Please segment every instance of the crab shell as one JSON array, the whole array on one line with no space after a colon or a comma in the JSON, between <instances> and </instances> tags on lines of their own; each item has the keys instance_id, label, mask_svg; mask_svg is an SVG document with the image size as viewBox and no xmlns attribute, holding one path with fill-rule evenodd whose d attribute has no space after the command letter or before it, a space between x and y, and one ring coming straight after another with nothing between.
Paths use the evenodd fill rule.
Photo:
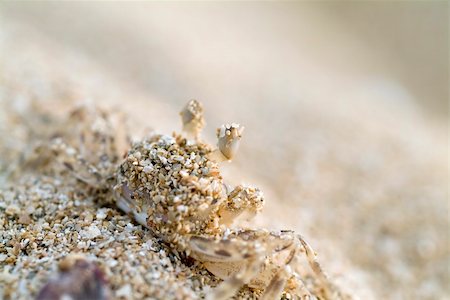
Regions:
<instances>
[{"instance_id":1,"label":"crab shell","mask_svg":"<svg viewBox=\"0 0 450 300\"><path fill-rule=\"evenodd\" d=\"M164 135L152 135L147 139L132 146L126 158L119 167L117 173L118 183L115 188L117 206L124 211L131 214L136 221L150 229L162 239L175 245L182 250L186 250L184 240L191 235L221 236L226 226L230 224L238 217L247 213L253 214L261 209L264 201L262 193L257 188L238 186L232 190L225 185L218 169L218 163L208 158L213 149L209 145L198 142L191 142L179 135L170 136Z\"/></svg>"},{"instance_id":2,"label":"crab shell","mask_svg":"<svg viewBox=\"0 0 450 300\"><path fill-rule=\"evenodd\" d=\"M217 163L208 159L207 155L213 151L208 144L190 142L181 136L153 135L147 139L133 145L124 161L119 167L117 174L118 183L115 187L117 206L126 212L131 213L138 222L152 230L159 237L176 245L186 236L192 234L214 234L219 232L218 216L216 213L223 202L227 200L226 191L218 170Z\"/></svg>"}]
</instances>

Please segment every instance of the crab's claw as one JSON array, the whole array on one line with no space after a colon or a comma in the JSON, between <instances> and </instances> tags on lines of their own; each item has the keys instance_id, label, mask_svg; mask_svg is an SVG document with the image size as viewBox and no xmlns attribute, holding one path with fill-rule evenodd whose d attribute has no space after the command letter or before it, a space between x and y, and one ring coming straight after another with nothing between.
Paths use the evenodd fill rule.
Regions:
<instances>
[{"instance_id":1,"label":"crab's claw","mask_svg":"<svg viewBox=\"0 0 450 300\"><path fill-rule=\"evenodd\" d=\"M202 104L198 101L192 98L186 105L180 113L181 118L182 120L183 130L187 132L188 134L193 136L194 138L198 139L199 136L202 129L205 125L205 122L203 116L203 108Z\"/></svg>"}]
</instances>

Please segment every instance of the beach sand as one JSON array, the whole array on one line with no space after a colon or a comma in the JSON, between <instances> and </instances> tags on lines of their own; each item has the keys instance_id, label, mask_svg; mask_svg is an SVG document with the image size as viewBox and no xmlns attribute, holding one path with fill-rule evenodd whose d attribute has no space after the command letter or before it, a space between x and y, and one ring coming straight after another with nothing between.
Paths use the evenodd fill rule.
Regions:
<instances>
[{"instance_id":1,"label":"beach sand","mask_svg":"<svg viewBox=\"0 0 450 300\"><path fill-rule=\"evenodd\" d=\"M190 98L198 98L205 105L204 139L215 145L215 129L225 122L239 122L247 127L236 160L222 165L222 174L230 184L249 183L262 189L266 198L266 208L249 226L256 228L292 229L304 236L313 246L325 271L334 283L357 299L449 299L449 290L448 133L446 104L436 99L428 108L425 95L439 100L440 94L415 93L413 81L404 83L383 77L395 59L375 55L325 15L315 8L302 9L300 22L290 9L246 8L256 17L250 21L231 4L223 10L217 5L190 7L156 5L144 13L139 5L129 6L131 16L122 13L122 5L103 6L71 3L64 6L54 4L26 6L3 5L0 28L0 299L28 299L35 296L49 279L57 276L58 264L70 253L80 253L99 264L108 281L114 298L190 299L204 295L218 280L196 263L182 261L146 230L113 206L102 206L92 199L89 188L68 174L23 164L39 144L48 140L71 110L80 104L97 105L123 116L128 133L137 141L152 129L167 134L182 130L178 112ZM290 35L300 46L294 47L278 34L291 27L302 28ZM334 41L341 41L329 57L326 48ZM256 297L254 291L243 289L240 296ZM296 22L323 26L307 30ZM266 24L274 15L287 21ZM217 27L212 34L203 23L211 22ZM346 66L340 56L357 62ZM371 69L377 76L370 77L362 71ZM234 17L237 23L234 27L227 20ZM442 78L437 74L433 83L438 84ZM208 49L201 48L207 39Z\"/></svg>"}]
</instances>

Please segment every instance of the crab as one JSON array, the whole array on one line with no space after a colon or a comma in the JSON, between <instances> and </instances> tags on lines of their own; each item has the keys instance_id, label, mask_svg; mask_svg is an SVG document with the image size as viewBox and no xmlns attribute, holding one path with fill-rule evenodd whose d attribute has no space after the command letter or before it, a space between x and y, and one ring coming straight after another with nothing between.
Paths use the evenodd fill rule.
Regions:
<instances>
[{"instance_id":1,"label":"crab","mask_svg":"<svg viewBox=\"0 0 450 300\"><path fill-rule=\"evenodd\" d=\"M217 148L202 141L200 136L201 130L204 126L203 108L200 102L192 99L180 113L186 135L178 134L168 135L152 133L141 141L134 142L122 160L117 154L117 137L107 114L98 112L93 109L81 108L72 113L69 123L71 124L69 138L55 138L51 147L61 164L80 180L95 188L105 201L110 201L161 240L177 255L182 253L202 263L205 268L223 281L207 295L206 299L228 299L234 296L244 285L262 291L260 299L280 299L283 292L288 293L294 298L308 299L313 297L299 275L299 260L303 252L321 288L324 298L334 298L338 293L326 276L316 258L315 252L302 236L290 230L274 231L233 227L242 218L250 219L262 210L264 203L263 193L257 187L240 185L231 188L223 179L220 172L220 163L234 159L243 133L243 127L234 123L221 126L217 131Z\"/></svg>"}]
</instances>

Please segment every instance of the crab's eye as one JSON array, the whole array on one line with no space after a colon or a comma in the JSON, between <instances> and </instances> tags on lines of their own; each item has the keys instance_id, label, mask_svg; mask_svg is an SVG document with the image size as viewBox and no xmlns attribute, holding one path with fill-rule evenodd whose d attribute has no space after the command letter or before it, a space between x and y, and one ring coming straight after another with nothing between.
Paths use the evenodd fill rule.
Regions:
<instances>
[{"instance_id":1,"label":"crab's eye","mask_svg":"<svg viewBox=\"0 0 450 300\"><path fill-rule=\"evenodd\" d=\"M244 130L244 127L235 123L224 125L217 129L218 147L221 153L229 160L233 158L237 152L242 134Z\"/></svg>"},{"instance_id":2,"label":"crab's eye","mask_svg":"<svg viewBox=\"0 0 450 300\"><path fill-rule=\"evenodd\" d=\"M198 101L192 98L187 104L180 113L181 119L182 119L183 129L189 133L196 135L201 131L205 124L203 116L203 108L202 104Z\"/></svg>"}]
</instances>

